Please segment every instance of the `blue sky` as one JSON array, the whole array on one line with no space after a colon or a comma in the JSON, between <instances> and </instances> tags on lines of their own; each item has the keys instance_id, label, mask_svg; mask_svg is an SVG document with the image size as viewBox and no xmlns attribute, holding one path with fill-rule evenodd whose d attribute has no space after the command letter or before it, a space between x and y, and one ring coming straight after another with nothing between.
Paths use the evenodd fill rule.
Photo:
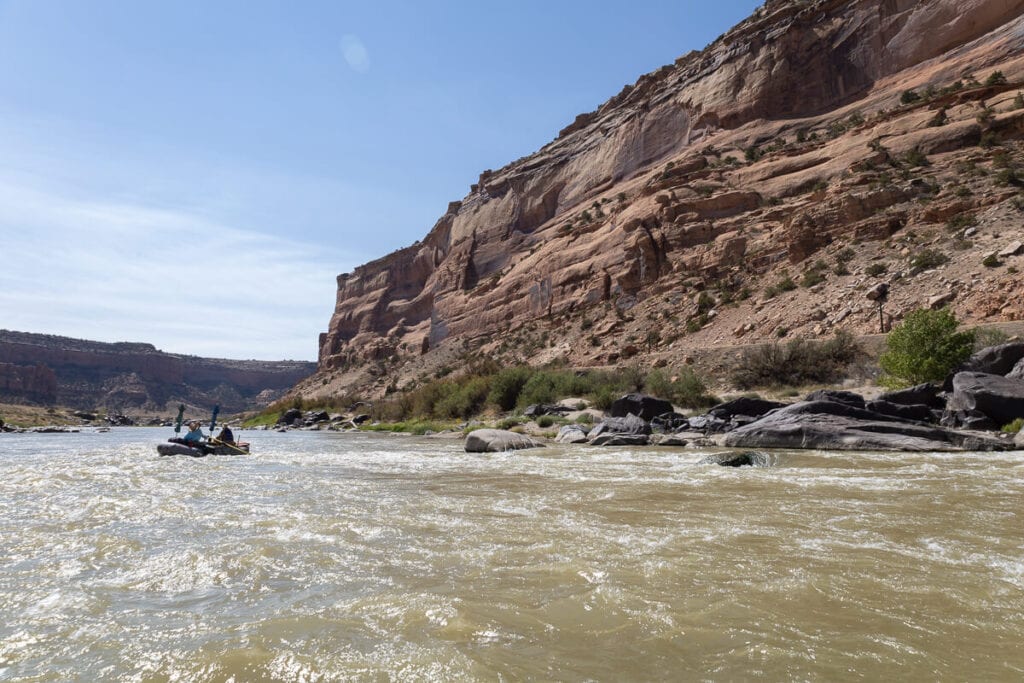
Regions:
<instances>
[{"instance_id":1,"label":"blue sky","mask_svg":"<svg viewBox=\"0 0 1024 683\"><path fill-rule=\"evenodd\" d=\"M542 147L579 113L592 110L639 76L705 45L752 12L759 3L735 0L710 3L637 0L632 3L556 2L332 2L0 0L0 328L109 341L146 341L168 352L233 358L316 359L317 334L326 329L334 303L336 275L422 238L452 200L461 199L482 170L496 168Z\"/></svg>"}]
</instances>

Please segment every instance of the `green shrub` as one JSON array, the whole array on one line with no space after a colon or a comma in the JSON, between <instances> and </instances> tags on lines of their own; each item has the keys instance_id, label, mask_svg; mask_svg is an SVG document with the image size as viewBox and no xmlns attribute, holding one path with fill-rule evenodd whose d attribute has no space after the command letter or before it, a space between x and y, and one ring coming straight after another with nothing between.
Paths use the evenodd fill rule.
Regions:
<instances>
[{"instance_id":1,"label":"green shrub","mask_svg":"<svg viewBox=\"0 0 1024 683\"><path fill-rule=\"evenodd\" d=\"M1007 80L1005 76L1001 71L997 70L990 74L985 82L985 86L1003 85L1007 83Z\"/></svg>"},{"instance_id":2,"label":"green shrub","mask_svg":"<svg viewBox=\"0 0 1024 683\"><path fill-rule=\"evenodd\" d=\"M900 102L905 105L913 103L918 101L921 99L917 92L913 90L909 89L904 91L901 95Z\"/></svg>"},{"instance_id":3,"label":"green shrub","mask_svg":"<svg viewBox=\"0 0 1024 683\"><path fill-rule=\"evenodd\" d=\"M988 254L982 261L982 265L988 268L994 268L1002 265L998 258L995 254Z\"/></svg>"},{"instance_id":4,"label":"green shrub","mask_svg":"<svg viewBox=\"0 0 1024 683\"><path fill-rule=\"evenodd\" d=\"M523 424L525 418L519 417L508 417L510 418L505 418L499 421L495 426L499 429L508 430Z\"/></svg>"},{"instance_id":5,"label":"green shrub","mask_svg":"<svg viewBox=\"0 0 1024 683\"><path fill-rule=\"evenodd\" d=\"M948 256L936 250L926 248L919 252L911 258L910 263L911 267L918 270L925 270L937 267L946 263L950 260Z\"/></svg>"},{"instance_id":6,"label":"green shrub","mask_svg":"<svg viewBox=\"0 0 1024 683\"><path fill-rule=\"evenodd\" d=\"M552 426L555 422L555 418L550 415L543 415L537 418L536 423L540 428L546 428Z\"/></svg>"},{"instance_id":7,"label":"green shrub","mask_svg":"<svg viewBox=\"0 0 1024 683\"><path fill-rule=\"evenodd\" d=\"M594 423L594 416L590 413L583 413L578 415L575 421L577 423L586 425Z\"/></svg>"},{"instance_id":8,"label":"green shrub","mask_svg":"<svg viewBox=\"0 0 1024 683\"><path fill-rule=\"evenodd\" d=\"M927 157L918 147L914 147L904 155L903 160L909 167L924 167L930 165L930 163Z\"/></svg>"},{"instance_id":9,"label":"green shrub","mask_svg":"<svg viewBox=\"0 0 1024 683\"><path fill-rule=\"evenodd\" d=\"M808 270L803 276L800 285L805 288L810 288L825 281L825 276L818 270Z\"/></svg>"},{"instance_id":10,"label":"green shrub","mask_svg":"<svg viewBox=\"0 0 1024 683\"><path fill-rule=\"evenodd\" d=\"M711 407L719 402L718 398L708 393L707 386L691 367L683 367L672 380L665 371L658 369L653 370L647 375L643 388L645 392L654 396L668 400L681 407L693 409Z\"/></svg>"},{"instance_id":11,"label":"green shrub","mask_svg":"<svg viewBox=\"0 0 1024 683\"><path fill-rule=\"evenodd\" d=\"M882 262L877 262L869 265L865 268L865 273L870 276L877 277L887 272L888 267L886 263Z\"/></svg>"},{"instance_id":12,"label":"green shrub","mask_svg":"<svg viewBox=\"0 0 1024 683\"><path fill-rule=\"evenodd\" d=\"M495 405L503 410L512 410L516 405L523 388L529 379L532 373L530 368L523 366L502 369L492 380L491 387L487 397L487 402Z\"/></svg>"},{"instance_id":13,"label":"green shrub","mask_svg":"<svg viewBox=\"0 0 1024 683\"><path fill-rule=\"evenodd\" d=\"M1001 432L1012 434L1018 434L1024 427L1024 418L1016 418L1015 420L1001 427Z\"/></svg>"},{"instance_id":14,"label":"green shrub","mask_svg":"<svg viewBox=\"0 0 1024 683\"><path fill-rule=\"evenodd\" d=\"M974 226L977 224L977 219L975 215L968 213L962 213L954 216L947 220L946 227L949 231L954 232Z\"/></svg>"},{"instance_id":15,"label":"green shrub","mask_svg":"<svg viewBox=\"0 0 1024 683\"><path fill-rule=\"evenodd\" d=\"M957 321L954 315L946 309L936 310L919 309L910 313L903 322L890 332L886 340L887 350L879 357L879 364L885 374L880 381L883 385L892 387L907 386L925 382L938 382L943 380L951 369L968 358L972 354L975 335L974 330L957 332Z\"/></svg>"},{"instance_id":16,"label":"green shrub","mask_svg":"<svg viewBox=\"0 0 1024 683\"><path fill-rule=\"evenodd\" d=\"M451 393L438 401L434 407L434 412L438 417L459 418L467 418L478 413L486 400L490 388L487 380L482 377L473 377L460 386L457 385Z\"/></svg>"},{"instance_id":17,"label":"green shrub","mask_svg":"<svg viewBox=\"0 0 1024 683\"><path fill-rule=\"evenodd\" d=\"M556 379L551 373L540 371L533 373L523 386L516 403L519 408L534 404L547 403L552 403L558 399L558 393L556 387Z\"/></svg>"},{"instance_id":18,"label":"green shrub","mask_svg":"<svg viewBox=\"0 0 1024 683\"><path fill-rule=\"evenodd\" d=\"M613 402L618 397L618 393L608 386L602 386L590 395L592 406L600 410L608 410Z\"/></svg>"}]
</instances>

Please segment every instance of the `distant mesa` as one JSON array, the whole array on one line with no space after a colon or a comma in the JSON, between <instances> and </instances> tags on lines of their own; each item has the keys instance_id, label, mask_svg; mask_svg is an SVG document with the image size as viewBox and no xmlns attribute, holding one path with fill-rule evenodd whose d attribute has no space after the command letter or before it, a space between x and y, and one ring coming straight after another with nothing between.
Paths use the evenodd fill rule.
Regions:
<instances>
[{"instance_id":1,"label":"distant mesa","mask_svg":"<svg viewBox=\"0 0 1024 683\"><path fill-rule=\"evenodd\" d=\"M303 361L264 361L215 359L165 353L146 343L105 343L58 336L0 330L0 402L48 405L54 404L84 410L103 408L114 411L135 410L162 412L181 402L205 410L218 403L225 414L264 407L314 371L317 364Z\"/></svg>"}]
</instances>

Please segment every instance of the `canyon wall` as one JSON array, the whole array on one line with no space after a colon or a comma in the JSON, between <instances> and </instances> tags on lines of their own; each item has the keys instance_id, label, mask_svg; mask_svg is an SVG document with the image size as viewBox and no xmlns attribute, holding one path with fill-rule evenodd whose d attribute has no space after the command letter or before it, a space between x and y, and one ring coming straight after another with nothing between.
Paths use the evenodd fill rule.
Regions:
<instances>
[{"instance_id":1,"label":"canyon wall","mask_svg":"<svg viewBox=\"0 0 1024 683\"><path fill-rule=\"evenodd\" d=\"M56 404L85 409L104 407L121 410L135 408L158 410L182 402L206 410L219 402L226 413L260 407L312 374L316 364L299 361L244 361L206 358L166 353L146 343L105 343L55 336L0 330L0 399Z\"/></svg>"},{"instance_id":2,"label":"canyon wall","mask_svg":"<svg viewBox=\"0 0 1024 683\"><path fill-rule=\"evenodd\" d=\"M816 2L772 1L699 53L692 52L629 85L594 112L581 115L540 151L496 171L484 171L465 198L453 203L422 241L339 276L335 311L320 341L319 370L326 377L357 366L371 366L379 378L390 364L406 362L453 339L487 339L534 322L614 308L624 311L657 294L689 292L680 283L696 276L705 287L726 277L738 281L765 275L781 264L801 262L837 239L887 239L917 214L878 218L879 212L920 197L919 187L891 187L885 196L867 196L866 187L833 187L878 153L879 140L938 153L977 144L984 131L968 112L957 126L926 136L920 120L894 115L906 87L948 83L993 65L1014 65L1022 50L1024 2L1005 0L820 0ZM968 88L973 104L1008 90ZM994 122L1008 138L1016 135L1016 118ZM876 125L866 130L861 112L849 113L855 105L874 115ZM826 194L812 199L807 193L816 189Z\"/></svg>"}]
</instances>

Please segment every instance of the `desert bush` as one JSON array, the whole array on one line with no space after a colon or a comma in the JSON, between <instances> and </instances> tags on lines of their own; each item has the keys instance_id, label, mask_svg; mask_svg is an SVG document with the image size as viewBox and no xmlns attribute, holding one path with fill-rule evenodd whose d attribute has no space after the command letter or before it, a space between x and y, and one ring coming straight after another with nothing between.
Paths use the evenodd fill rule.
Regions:
<instances>
[{"instance_id":1,"label":"desert bush","mask_svg":"<svg viewBox=\"0 0 1024 683\"><path fill-rule=\"evenodd\" d=\"M913 90L909 89L904 91L901 95L900 100L901 104L910 104L918 101L921 99L917 92Z\"/></svg>"},{"instance_id":2,"label":"desert bush","mask_svg":"<svg viewBox=\"0 0 1024 683\"><path fill-rule=\"evenodd\" d=\"M464 384L454 386L449 394L438 401L434 407L434 412L438 417L459 418L467 418L478 413L483 406L488 395L490 387L487 378L476 376L470 378Z\"/></svg>"},{"instance_id":3,"label":"desert bush","mask_svg":"<svg viewBox=\"0 0 1024 683\"><path fill-rule=\"evenodd\" d=\"M987 78L985 82L985 86L1003 85L1007 83L1007 80L1005 76L1002 71L997 70L990 74Z\"/></svg>"},{"instance_id":4,"label":"desert bush","mask_svg":"<svg viewBox=\"0 0 1024 683\"><path fill-rule=\"evenodd\" d=\"M967 359L972 353L975 336L974 330L957 332L957 319L948 309L935 310L919 309L910 313L905 320L889 333L886 343L887 349L879 358L879 365L885 373L879 382L886 386L895 387L908 386L924 382L938 382L943 380L952 368Z\"/></svg>"},{"instance_id":5,"label":"desert bush","mask_svg":"<svg viewBox=\"0 0 1024 683\"><path fill-rule=\"evenodd\" d=\"M863 355L863 350L851 334L840 330L833 339L815 344L798 338L786 344L772 343L748 351L730 374L732 382L741 389L776 386L798 386L815 383L833 382L843 378L851 365Z\"/></svg>"},{"instance_id":6,"label":"desert bush","mask_svg":"<svg viewBox=\"0 0 1024 683\"><path fill-rule=\"evenodd\" d=\"M510 410L516 406L520 395L532 372L529 367L519 366L501 370L492 380L490 390L487 397L487 401L503 410Z\"/></svg>"},{"instance_id":7,"label":"desert bush","mask_svg":"<svg viewBox=\"0 0 1024 683\"><path fill-rule=\"evenodd\" d=\"M653 370L647 375L644 385L644 391L654 396L668 400L680 407L693 409L711 407L719 402L718 398L708 392L707 386L692 368L685 367L676 373L674 378L670 377L665 371L658 369Z\"/></svg>"},{"instance_id":8,"label":"desert bush","mask_svg":"<svg viewBox=\"0 0 1024 683\"><path fill-rule=\"evenodd\" d=\"M977 351L988 347L1000 345L1007 342L1010 338L1008 334L997 328L974 328L974 350Z\"/></svg>"},{"instance_id":9,"label":"desert bush","mask_svg":"<svg viewBox=\"0 0 1024 683\"><path fill-rule=\"evenodd\" d=\"M937 250L925 248L912 257L910 261L911 267L917 270L925 270L937 267L946 263L950 260L948 256Z\"/></svg>"},{"instance_id":10,"label":"desert bush","mask_svg":"<svg viewBox=\"0 0 1024 683\"><path fill-rule=\"evenodd\" d=\"M875 277L879 276L887 272L888 267L886 263L882 262L877 262L868 265L865 269L865 273L870 276Z\"/></svg>"}]
</instances>

